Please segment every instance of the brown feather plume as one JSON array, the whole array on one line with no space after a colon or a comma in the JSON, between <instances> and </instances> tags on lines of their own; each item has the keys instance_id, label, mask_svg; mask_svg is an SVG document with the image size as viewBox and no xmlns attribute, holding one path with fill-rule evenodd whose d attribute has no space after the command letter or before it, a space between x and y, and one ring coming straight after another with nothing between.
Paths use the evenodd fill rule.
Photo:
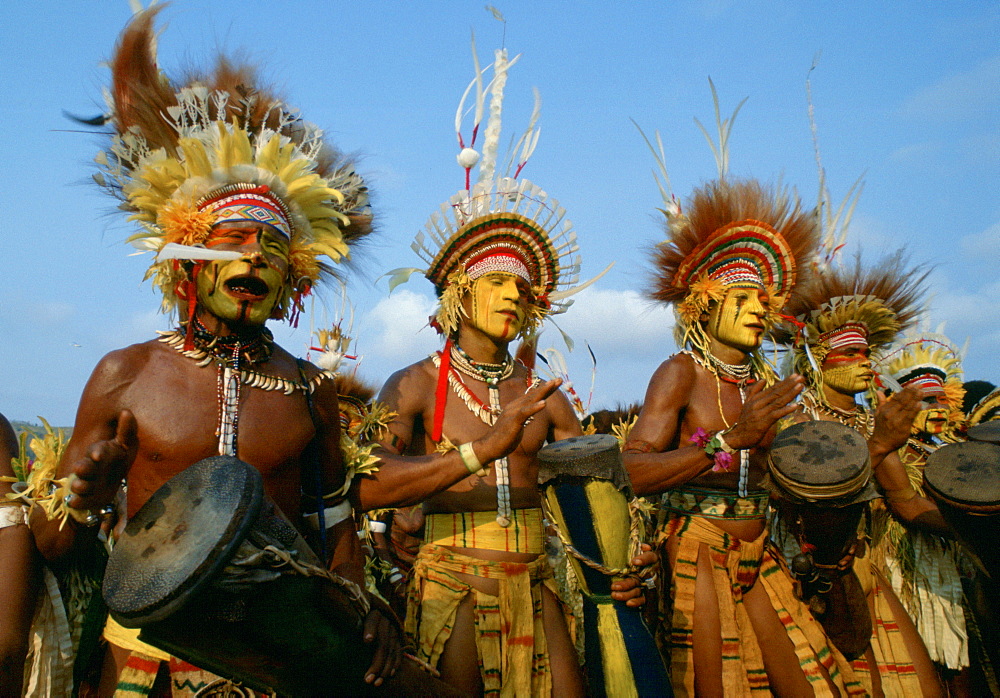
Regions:
<instances>
[{"instance_id":1,"label":"brown feather plume","mask_svg":"<svg viewBox=\"0 0 1000 698\"><path fill-rule=\"evenodd\" d=\"M158 68L154 49L155 37L153 23L163 5L136 14L123 32L111 61L114 116L116 127L121 134L134 128L144 135L152 148L164 147L172 153L177 144L177 133L165 118L168 108L177 104L174 88Z\"/></svg>"},{"instance_id":2,"label":"brown feather plume","mask_svg":"<svg viewBox=\"0 0 1000 698\"><path fill-rule=\"evenodd\" d=\"M798 197L791 192L768 187L753 179L734 180L726 179L709 182L694 191L681 215L673 217L666 225L668 240L657 245L652 252L652 260L654 265L652 299L668 303L677 303L688 295L688 287L674 285L674 279L681 264L697 247L721 227L733 222L747 220L758 220L771 226L783 237L794 257L797 277L800 281L819 243L820 231L814 211L803 211Z\"/></svg>"},{"instance_id":3,"label":"brown feather plume","mask_svg":"<svg viewBox=\"0 0 1000 698\"><path fill-rule=\"evenodd\" d=\"M869 344L874 348L891 343L897 335L910 329L923 309L923 300L927 293L926 280L930 270L926 265L908 266L908 257L902 249L865 268L860 254L855 256L853 265L840 268L832 268L816 274L806 283L797 286L786 306L785 314L795 317L807 317L814 311L819 311L834 298L856 296L871 297L891 312L891 317L883 313L874 312L863 303L856 304L856 317L851 319L867 323ZM793 329L786 325L772 332L776 342L791 343Z\"/></svg>"},{"instance_id":4,"label":"brown feather plume","mask_svg":"<svg viewBox=\"0 0 1000 698\"><path fill-rule=\"evenodd\" d=\"M137 13L123 32L111 60L114 121L119 134L135 129L144 136L151 149L163 148L175 156L179 134L166 116L169 108L178 105L176 93L185 87L204 86L210 91L229 94L221 113L213 99L209 101L208 120L237 121L251 136L258 135L265 128L280 132L297 144L302 144L306 132L301 119L291 114L284 99L272 87L262 84L258 70L248 63L234 61L224 56L217 57L215 68L210 73L191 71L178 83L172 83L158 68L155 49L155 18L167 4L161 4ZM325 179L354 165L353 159L325 141L314 159L314 172ZM345 241L352 244L373 231L373 219L368 211L348 213L350 224L342 227L341 233ZM129 170L139 163L121 162Z\"/></svg>"}]
</instances>

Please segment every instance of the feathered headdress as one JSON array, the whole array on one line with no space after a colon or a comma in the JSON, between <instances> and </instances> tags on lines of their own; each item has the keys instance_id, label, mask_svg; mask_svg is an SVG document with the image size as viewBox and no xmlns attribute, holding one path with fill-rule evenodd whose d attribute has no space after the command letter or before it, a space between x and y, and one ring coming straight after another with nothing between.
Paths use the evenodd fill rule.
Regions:
<instances>
[{"instance_id":1,"label":"feathered headdress","mask_svg":"<svg viewBox=\"0 0 1000 698\"><path fill-rule=\"evenodd\" d=\"M707 352L708 340L699 321L712 303L723 299L728 288L734 285L755 285L766 290L770 298L769 316L764 321L773 327L784 303L817 249L821 232L815 212L803 211L798 197L789 190L766 186L753 179L733 179L728 174L729 151L728 144L733 122L743 102L738 105L730 118L723 120L720 114L718 96L710 79L718 132L718 145L714 142L706 129L698 122L715 155L719 178L695 190L685 205L681 206L671 192L662 144L657 131L657 149L640 129L657 162L659 172L655 174L664 204L666 239L652 250L653 278L649 295L653 300L673 304L677 313L676 340L681 346L691 344Z\"/></svg>"},{"instance_id":2,"label":"feathered headdress","mask_svg":"<svg viewBox=\"0 0 1000 698\"><path fill-rule=\"evenodd\" d=\"M350 163L324 140L322 130L301 120L299 115L260 84L250 66L235 66L221 57L214 72L174 83L158 70L153 24L158 8L140 11L124 31L111 63L112 87L109 96L110 114L104 119L114 126L109 147L96 157L101 170L94 179L123 201L121 205L143 228L128 240L139 249L158 253L146 275L163 291L165 312L178 306L180 287L189 274L190 261L216 258L202 247L214 223L224 220L261 220L287 235L290 243L289 277L277 310L281 316L301 308L301 298L334 270L322 258L337 263L348 257L350 244L371 231L367 187Z\"/></svg>"},{"instance_id":3,"label":"feathered headdress","mask_svg":"<svg viewBox=\"0 0 1000 698\"><path fill-rule=\"evenodd\" d=\"M962 419L961 412L965 390L962 383L961 352L943 334L922 332L909 334L901 338L897 345L880 363L883 370L904 388L913 385L920 387L927 393L940 395L953 413L948 419L958 421Z\"/></svg>"},{"instance_id":4,"label":"feathered headdress","mask_svg":"<svg viewBox=\"0 0 1000 698\"><path fill-rule=\"evenodd\" d=\"M900 333L909 330L921 311L928 271L919 267L908 269L906 255L900 251L869 267L863 266L860 256L856 256L853 268L829 267L803 285L798 286L786 306L786 320L778 326L772 334L776 342L791 345L793 370L805 376L816 395L823 396L821 364L832 349L855 343L865 343L875 352L892 343Z\"/></svg>"},{"instance_id":5,"label":"feathered headdress","mask_svg":"<svg viewBox=\"0 0 1000 698\"><path fill-rule=\"evenodd\" d=\"M457 332L464 297L476 278L496 270L516 274L529 283L533 298L521 336L532 336L545 317L564 312L572 302L567 298L597 280L600 276L574 288L569 288L578 281L580 266L576 236L563 208L541 188L518 176L536 147L540 131L536 126L541 103L536 90L534 110L528 127L510 151L504 174L496 175L503 97L508 71L521 56L509 60L505 49L496 50L494 63L481 70L473 41L475 76L463 94L455 117L459 164L465 171L465 187L434 212L411 246L428 267L394 269L391 273L390 290L409 279L411 273L420 272L433 283L440 303L432 323L447 337ZM488 94L489 114L481 155L475 148ZM475 112L469 142L462 136L462 123L469 112ZM475 104L466 110L466 101L475 90ZM493 79L484 86L484 76L492 67ZM472 185L472 170L478 166L477 182Z\"/></svg>"}]
</instances>

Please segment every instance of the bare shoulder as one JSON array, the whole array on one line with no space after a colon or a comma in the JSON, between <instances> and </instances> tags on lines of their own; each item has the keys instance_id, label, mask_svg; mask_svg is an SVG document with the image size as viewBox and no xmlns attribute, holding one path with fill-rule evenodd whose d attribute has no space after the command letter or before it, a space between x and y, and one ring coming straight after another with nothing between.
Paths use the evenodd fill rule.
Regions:
<instances>
[{"instance_id":1,"label":"bare shoulder","mask_svg":"<svg viewBox=\"0 0 1000 698\"><path fill-rule=\"evenodd\" d=\"M91 375L85 390L85 396L94 389L104 392L119 389L132 383L148 364L158 356L166 357L178 354L155 339L109 352L99 361Z\"/></svg>"},{"instance_id":2,"label":"bare shoulder","mask_svg":"<svg viewBox=\"0 0 1000 698\"><path fill-rule=\"evenodd\" d=\"M19 446L15 432L9 421L0 413L0 474L5 475L11 475L13 471L10 464L11 460L19 455Z\"/></svg>"},{"instance_id":3,"label":"bare shoulder","mask_svg":"<svg viewBox=\"0 0 1000 698\"><path fill-rule=\"evenodd\" d=\"M379 394L378 399L399 413L401 407L406 406L412 411L420 412L419 406L425 404L427 400L432 399L436 385L437 369L430 358L426 358L393 373L384 384Z\"/></svg>"},{"instance_id":4,"label":"bare shoulder","mask_svg":"<svg viewBox=\"0 0 1000 698\"><path fill-rule=\"evenodd\" d=\"M665 402L676 405L678 396L690 394L697 377L698 367L693 357L686 353L678 353L665 361L658 367L651 378L644 401L644 405L656 406Z\"/></svg>"}]
</instances>

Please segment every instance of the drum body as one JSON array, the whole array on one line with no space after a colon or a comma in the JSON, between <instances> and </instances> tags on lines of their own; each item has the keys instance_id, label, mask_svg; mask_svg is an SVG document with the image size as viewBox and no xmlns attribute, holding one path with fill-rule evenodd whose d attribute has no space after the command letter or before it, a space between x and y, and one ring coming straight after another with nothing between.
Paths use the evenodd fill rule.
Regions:
<instances>
[{"instance_id":1,"label":"drum body","mask_svg":"<svg viewBox=\"0 0 1000 698\"><path fill-rule=\"evenodd\" d=\"M862 656L870 642L872 627L866 592L853 569L854 558L865 555L865 543L858 533L869 501L878 495L872 483L869 452L865 439L853 429L840 423L816 420L793 425L780 432L773 443L769 455L772 502L778 511L785 535L793 535L802 550L788 561L793 574L802 584L804 598L838 649L850 660Z\"/></svg>"},{"instance_id":2,"label":"drum body","mask_svg":"<svg viewBox=\"0 0 1000 698\"><path fill-rule=\"evenodd\" d=\"M961 540L975 552L994 581L1000 583L1000 546L996 545L1000 537L1000 445L983 440L944 445L929 455L924 470L925 491L936 501L943 516L957 533Z\"/></svg>"},{"instance_id":3,"label":"drum body","mask_svg":"<svg viewBox=\"0 0 1000 698\"><path fill-rule=\"evenodd\" d=\"M568 557L580 584L583 597L583 619L588 682L591 695L671 695L669 679L654 639L638 610L611 599L611 584L616 577L608 572L626 571L635 552L632 542L638 535L629 503L633 497L616 438L609 435L593 435L572 438L546 445L539 453L539 481L546 510L567 546ZM582 562L581 557L594 563L599 569Z\"/></svg>"},{"instance_id":4,"label":"drum body","mask_svg":"<svg viewBox=\"0 0 1000 698\"><path fill-rule=\"evenodd\" d=\"M261 476L253 467L229 456L217 456L196 463L164 484L128 523L109 560L102 591L112 616L125 627L141 628L140 639L190 663L258 691L296 696L361 695L377 691L363 681L375 648L361 639L364 610L348 590L323 577L302 574L321 565L300 535L263 492ZM453 695L453 690L409 664L380 689L385 694L408 692L399 681L405 677L412 695Z\"/></svg>"}]
</instances>

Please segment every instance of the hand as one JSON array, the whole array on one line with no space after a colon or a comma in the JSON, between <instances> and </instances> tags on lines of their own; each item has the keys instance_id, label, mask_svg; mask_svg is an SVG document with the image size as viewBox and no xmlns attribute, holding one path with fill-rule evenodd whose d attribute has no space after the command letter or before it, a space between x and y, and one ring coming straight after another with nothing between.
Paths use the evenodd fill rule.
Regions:
<instances>
[{"instance_id":1,"label":"hand","mask_svg":"<svg viewBox=\"0 0 1000 698\"><path fill-rule=\"evenodd\" d=\"M618 601L625 601L628 607L639 608L646 604L646 599L644 593L644 583L640 576L631 576L613 581L611 586L612 592L611 597ZM659 563L659 557L648 544L642 544L642 552L631 560L631 566L649 568Z\"/></svg>"},{"instance_id":2,"label":"hand","mask_svg":"<svg viewBox=\"0 0 1000 698\"><path fill-rule=\"evenodd\" d=\"M541 384L506 405L495 423L485 436L473 442L473 448L479 459L484 465L505 456L514 450L520 443L525 422L545 408L545 399L555 391L562 383L562 379L554 379Z\"/></svg>"},{"instance_id":3,"label":"hand","mask_svg":"<svg viewBox=\"0 0 1000 698\"><path fill-rule=\"evenodd\" d=\"M731 447L738 450L752 448L759 445L778 421L798 409L798 405L793 402L805 385L804 379L799 374L794 374L768 388L764 388L764 381L759 381L752 385L748 391L741 413L736 424L725 434L725 441Z\"/></svg>"},{"instance_id":4,"label":"hand","mask_svg":"<svg viewBox=\"0 0 1000 698\"><path fill-rule=\"evenodd\" d=\"M138 449L137 424L133 413L124 409L118 416L117 424L112 435L110 423L106 430L105 438L92 443L83 454L69 464L69 473L71 477L70 490L73 495L68 502L69 506L76 509L98 509L111 503L124 477L135 458Z\"/></svg>"},{"instance_id":5,"label":"hand","mask_svg":"<svg viewBox=\"0 0 1000 698\"><path fill-rule=\"evenodd\" d=\"M924 396L922 390L913 385L887 398L881 393L877 393L879 403L875 416L875 424L872 436L869 441L870 450L878 454L885 454L893 452L905 445L910 434L914 420L921 409L921 402Z\"/></svg>"},{"instance_id":6,"label":"hand","mask_svg":"<svg viewBox=\"0 0 1000 698\"><path fill-rule=\"evenodd\" d=\"M365 675L365 682L378 687L387 679L395 675L400 666L403 655L403 645L400 627L389 609L381 605L374 597L370 597L374 604L364 620L363 639L365 643L375 643L375 651L372 664Z\"/></svg>"}]
</instances>

